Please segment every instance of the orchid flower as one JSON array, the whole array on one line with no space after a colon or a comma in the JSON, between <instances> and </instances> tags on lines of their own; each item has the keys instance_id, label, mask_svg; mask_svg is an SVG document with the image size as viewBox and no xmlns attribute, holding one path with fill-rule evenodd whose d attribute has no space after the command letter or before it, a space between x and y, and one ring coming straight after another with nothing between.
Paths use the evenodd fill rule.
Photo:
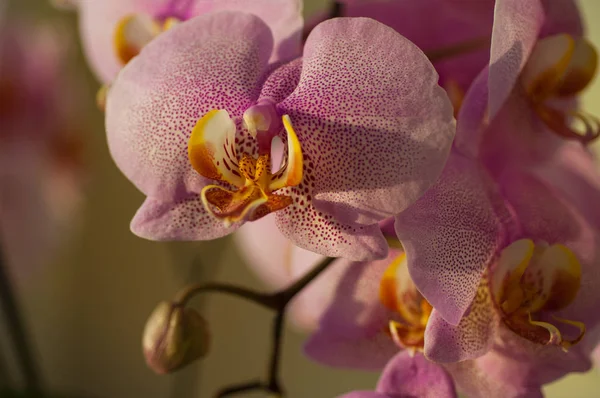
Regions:
<instances>
[{"instance_id":1,"label":"orchid flower","mask_svg":"<svg viewBox=\"0 0 600 398\"><path fill-rule=\"evenodd\" d=\"M274 69L267 64L274 47L269 27L256 16L237 12L209 13L176 26L153 41L122 70L108 95L106 120L109 146L118 167L148 197L132 221L132 232L149 239L206 240L230 234L242 224L274 212L280 231L298 246L325 255L361 259L386 256L387 244L376 222L399 213L421 196L437 179L445 161L453 135L452 108L443 90L437 84L437 75L422 51L391 29L369 19L341 19L324 22L313 31L304 48L304 57ZM287 148L280 167L272 167L271 143L280 138Z\"/></svg>"},{"instance_id":2,"label":"orchid flower","mask_svg":"<svg viewBox=\"0 0 600 398\"><path fill-rule=\"evenodd\" d=\"M525 108L535 116L545 128L537 128L537 135L543 131L555 133L558 137L576 140L587 144L600 134L600 125L597 118L582 111L577 108L576 96L589 84L596 72L597 58L596 50L583 36L583 29L576 5L571 1L536 1L521 2L517 0L496 0L489 68L481 73L467 94L472 97L471 102L483 105L470 110L472 120L487 126L502 112L509 97L515 96L520 98ZM524 135L513 140L539 157L539 153L550 153L558 140L545 136L540 137ZM480 142L467 135L459 135L456 144L465 153L473 152L473 146L478 146ZM575 119L582 123L582 132L572 125ZM476 99L485 95L487 100Z\"/></svg>"},{"instance_id":3,"label":"orchid flower","mask_svg":"<svg viewBox=\"0 0 600 398\"><path fill-rule=\"evenodd\" d=\"M64 59L67 54L68 41L56 30L49 26L21 22L17 23L0 21L0 111L0 241L7 261L17 278L22 278L46 260L73 223L73 216L81 200L83 174L81 137L71 112L77 109L74 86L64 80ZM35 241L35 250L31 249Z\"/></svg>"},{"instance_id":4,"label":"orchid flower","mask_svg":"<svg viewBox=\"0 0 600 398\"><path fill-rule=\"evenodd\" d=\"M137 55L145 45L161 33L181 22L206 13L221 10L243 11L257 15L271 27L275 42L271 58L272 62L279 60L289 60L301 54L299 42L302 28L301 0L254 0L250 1L238 0L88 0L84 1L68 0L67 4L78 8L80 12L80 28L85 51L92 68L100 80L106 84L112 83L118 72L129 60Z\"/></svg>"},{"instance_id":5,"label":"orchid flower","mask_svg":"<svg viewBox=\"0 0 600 398\"><path fill-rule=\"evenodd\" d=\"M576 203L555 186L561 181L539 173L539 169L514 161L490 172L477 160L458 155L452 155L438 184L424 195L418 202L396 218L396 232L408 255L410 273L417 287L434 308L425 332L424 354L431 360L447 363L479 358L470 370L487 374L499 384L511 383L517 391L524 389L539 392L539 386L556 379L571 371L584 371L590 367L590 349L597 344L595 333L586 335L586 330L596 329L599 319L593 305L600 299L597 292L599 256L598 251L599 231L584 217ZM517 127L529 134L528 125L499 118L488 128L501 129L509 136ZM479 390L487 388L480 384L469 384L468 378L457 377L449 366L460 390ZM519 360L518 373L527 377L517 378L506 361ZM456 365L457 371L464 371L465 367Z\"/></svg>"}]
</instances>

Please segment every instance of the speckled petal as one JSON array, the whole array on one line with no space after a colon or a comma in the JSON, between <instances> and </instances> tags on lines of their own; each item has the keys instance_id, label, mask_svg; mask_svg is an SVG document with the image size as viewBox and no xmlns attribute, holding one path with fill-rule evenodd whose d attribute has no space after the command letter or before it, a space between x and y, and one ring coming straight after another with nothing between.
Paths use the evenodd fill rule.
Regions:
<instances>
[{"instance_id":1,"label":"speckled petal","mask_svg":"<svg viewBox=\"0 0 600 398\"><path fill-rule=\"evenodd\" d=\"M197 1L192 13L194 15L200 15L210 11L227 10L237 11L254 14L260 18L268 25L272 32L274 37L274 50L269 62L284 61L292 59L300 55L302 51L301 44L301 37L303 24L302 11L302 0L203 0Z\"/></svg>"},{"instance_id":2,"label":"speckled petal","mask_svg":"<svg viewBox=\"0 0 600 398\"><path fill-rule=\"evenodd\" d=\"M521 71L526 63L533 48L544 22L544 12L541 0L531 0L527 1L517 0L496 0L490 59L489 80L489 93L490 119L494 118L511 92Z\"/></svg>"},{"instance_id":3,"label":"speckled petal","mask_svg":"<svg viewBox=\"0 0 600 398\"><path fill-rule=\"evenodd\" d=\"M330 366L375 370L382 368L398 349L388 332L388 326L393 314L381 304L379 297L379 288L381 279L387 267L398 253L390 253L387 259L369 263L359 262L347 263L345 271L338 279L324 278L317 282L316 288L335 291L335 295L321 319L318 329L314 332L305 345L305 351L312 359Z\"/></svg>"},{"instance_id":4,"label":"speckled petal","mask_svg":"<svg viewBox=\"0 0 600 398\"><path fill-rule=\"evenodd\" d=\"M306 183L304 182L292 189L288 188L281 191L288 190L293 199L292 204L280 211L276 212L277 225L283 235L299 247L330 257L341 257L351 260L360 261L386 257L388 246L386 240L377 224L370 225L348 224L341 223L332 216L324 213L313 206L309 199L311 197L310 190L307 196L294 194L294 190L303 191Z\"/></svg>"},{"instance_id":5,"label":"speckled petal","mask_svg":"<svg viewBox=\"0 0 600 398\"><path fill-rule=\"evenodd\" d=\"M391 397L436 398L456 398L457 396L452 378L444 369L441 365L428 361L421 353L413 354L407 351L404 351L397 354L386 366L379 380L377 387L378 392L387 394Z\"/></svg>"},{"instance_id":6,"label":"speckled petal","mask_svg":"<svg viewBox=\"0 0 600 398\"><path fill-rule=\"evenodd\" d=\"M469 307L475 295L483 272L495 255L504 238L504 231L501 222L504 218L503 207L497 200L497 195L489 178L478 164L457 154L452 153L439 182L422 197L418 202L396 218L396 232L406 251L411 277L421 292L443 318L455 326Z\"/></svg>"},{"instance_id":7,"label":"speckled petal","mask_svg":"<svg viewBox=\"0 0 600 398\"><path fill-rule=\"evenodd\" d=\"M498 326L499 317L494 308L490 292L487 285L487 281L482 279L468 314L462 318L458 325L453 325L444 320L439 311L434 310L426 327L424 352L427 357L436 362L447 363L477 358L489 351L492 346Z\"/></svg>"},{"instance_id":8,"label":"speckled petal","mask_svg":"<svg viewBox=\"0 0 600 398\"><path fill-rule=\"evenodd\" d=\"M198 195L193 194L176 201L161 201L148 197L138 210L131 223L131 229L134 234L143 238L160 241L179 240L191 241L215 239L226 235L238 228L240 224L235 224L225 229L223 222L216 219L207 213Z\"/></svg>"},{"instance_id":9,"label":"speckled petal","mask_svg":"<svg viewBox=\"0 0 600 398\"><path fill-rule=\"evenodd\" d=\"M279 106L281 112L289 115L298 135L305 155L305 175L312 179L315 206L345 223L371 224L399 213L421 196L438 178L447 157L454 134L452 107L445 93L437 84L438 76L424 54L415 46L392 29L373 20L362 18L341 18L326 21L317 26L307 39L299 87Z\"/></svg>"},{"instance_id":10,"label":"speckled petal","mask_svg":"<svg viewBox=\"0 0 600 398\"><path fill-rule=\"evenodd\" d=\"M267 26L253 15L231 12L221 12L199 17L181 24L162 34L145 47L141 54L125 67L109 91L106 112L106 123L109 147L114 160L126 176L147 196L165 200L192 192L199 192L206 182L191 166L187 153L188 140L197 121L212 109L225 109L233 119L240 119L244 111L258 96L258 82L264 70L272 48L272 38Z\"/></svg>"}]
</instances>

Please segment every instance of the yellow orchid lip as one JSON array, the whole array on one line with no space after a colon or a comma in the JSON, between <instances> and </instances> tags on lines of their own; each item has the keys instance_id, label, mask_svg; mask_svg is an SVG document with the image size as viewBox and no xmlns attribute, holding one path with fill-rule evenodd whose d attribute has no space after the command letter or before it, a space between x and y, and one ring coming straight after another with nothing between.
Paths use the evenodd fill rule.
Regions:
<instances>
[{"instance_id":1,"label":"yellow orchid lip","mask_svg":"<svg viewBox=\"0 0 600 398\"><path fill-rule=\"evenodd\" d=\"M399 320L389 320L389 333L396 344L400 347L422 352L424 345L425 329L433 308L422 296L418 291L408 272L405 253L402 253L393 260L385 271L380 283L379 298L383 306L399 314Z\"/></svg>"},{"instance_id":2,"label":"yellow orchid lip","mask_svg":"<svg viewBox=\"0 0 600 398\"><path fill-rule=\"evenodd\" d=\"M115 53L122 65L126 64L133 58L139 54L143 47L161 33L171 28L181 21L174 17L169 17L161 21L146 14L129 14L120 19L115 28L113 41Z\"/></svg>"},{"instance_id":3,"label":"yellow orchid lip","mask_svg":"<svg viewBox=\"0 0 600 398\"><path fill-rule=\"evenodd\" d=\"M286 115L282 116L283 126L287 134L288 153L283 166L273 174L271 170L271 153L263 153L256 158L246 152L238 153L236 146L236 125L225 110L211 110L198 121L191 134L188 146L188 154L192 167L201 175L220 184L216 185L212 184L204 187L201 193L201 199L207 211L226 225L245 220L252 221L260 218L272 212L283 209L292 203L292 197L275 192L284 188L299 185L303 177L303 157L300 143L294 130L290 118Z\"/></svg>"},{"instance_id":4,"label":"yellow orchid lip","mask_svg":"<svg viewBox=\"0 0 600 398\"><path fill-rule=\"evenodd\" d=\"M576 38L567 34L561 34L541 39L534 49L521 75L521 81L528 97L534 109L550 130L565 138L578 140L586 144L594 140L600 136L600 121L595 117L579 110L563 111L552 106L549 102L555 99L563 99L572 97L578 94L588 86L596 74L598 59L598 55L593 45L584 38Z\"/></svg>"},{"instance_id":5,"label":"yellow orchid lip","mask_svg":"<svg viewBox=\"0 0 600 398\"><path fill-rule=\"evenodd\" d=\"M503 250L494 270L491 282L492 293L496 304L501 312L504 323L514 332L531 341L542 344L561 346L565 350L582 340L585 330L585 325L578 321L559 318L551 313L568 307L574 300L581 284L581 266L577 258L571 250L560 244L549 245L544 242L535 243L529 239L522 239L514 242ZM579 329L579 335L573 339L564 338L557 324L567 325ZM540 319L543 314L550 314L553 321Z\"/></svg>"}]
</instances>

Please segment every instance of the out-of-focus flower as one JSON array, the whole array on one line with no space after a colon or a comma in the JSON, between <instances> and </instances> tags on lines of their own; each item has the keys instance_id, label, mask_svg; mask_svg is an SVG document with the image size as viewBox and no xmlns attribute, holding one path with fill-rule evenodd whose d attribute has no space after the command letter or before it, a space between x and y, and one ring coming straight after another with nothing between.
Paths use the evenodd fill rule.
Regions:
<instances>
[{"instance_id":1,"label":"out-of-focus flower","mask_svg":"<svg viewBox=\"0 0 600 398\"><path fill-rule=\"evenodd\" d=\"M0 228L3 250L11 267L19 275L48 259L49 252L54 249L62 236L73 226L72 217L78 206L82 181L82 142L78 122L73 116L77 107L77 94L73 81L65 81L65 72L68 42L62 32L48 26L21 21L17 23L5 21L1 26L0 53Z\"/></svg>"},{"instance_id":2,"label":"out-of-focus flower","mask_svg":"<svg viewBox=\"0 0 600 398\"><path fill-rule=\"evenodd\" d=\"M290 60L300 54L300 38L302 27L301 0L113 0L66 1L78 7L80 14L80 26L85 52L94 71L101 81L106 84L111 84L118 72L130 59L137 55L146 44L162 32L181 22L206 13L222 10L240 11L255 14L266 22L272 30L275 49L271 55L271 61Z\"/></svg>"},{"instance_id":3,"label":"out-of-focus flower","mask_svg":"<svg viewBox=\"0 0 600 398\"><path fill-rule=\"evenodd\" d=\"M372 18L391 27L413 42L426 53L431 54L433 63L440 76L440 85L450 91L452 100L457 106L473 80L489 60L489 47L494 11L494 0L423 0L419 1L405 0L370 0L364 1L342 0L342 16ZM448 49L457 54L447 53Z\"/></svg>"},{"instance_id":4,"label":"out-of-focus flower","mask_svg":"<svg viewBox=\"0 0 600 398\"><path fill-rule=\"evenodd\" d=\"M413 202L439 177L453 137L452 109L445 93L437 84L437 75L422 52L390 28L368 19L340 19L325 22L315 29L305 44L304 57L273 70L267 64L273 50L270 29L253 14L222 12L201 16L177 26L155 39L120 73L107 98L107 134L112 155L123 172L148 197L132 222L132 231L149 239L205 240L226 235L244 223L274 212L281 232L298 246L326 255L360 259L385 256L388 246L376 222L399 213ZM272 171L271 143L277 136L288 146L281 167Z\"/></svg>"},{"instance_id":5,"label":"out-of-focus flower","mask_svg":"<svg viewBox=\"0 0 600 398\"><path fill-rule=\"evenodd\" d=\"M151 369L160 374L170 373L196 360L205 356L208 351L210 341L207 322L193 309L167 302L161 302L149 317L144 330L142 345L147 364Z\"/></svg>"},{"instance_id":6,"label":"out-of-focus flower","mask_svg":"<svg viewBox=\"0 0 600 398\"><path fill-rule=\"evenodd\" d=\"M478 136L459 134L455 144L463 153L478 154L485 150L480 147L488 141L487 148L496 148L497 155L510 146L515 158L522 155L535 161L551 155L566 137L586 144L596 137L600 131L600 125L597 118L578 109L576 95L589 84L596 71L597 57L595 49L583 36L583 30L577 8L572 1L538 1L521 2L513 0L497 0L489 68L483 70L468 92L470 106L462 109L463 115L458 118L471 121L462 125L463 130L469 130ZM495 118L505 118L509 111L533 120L528 125L535 125L534 134L515 134L502 138L497 136L493 146L489 142L493 134L482 134L469 123L478 123L485 129ZM520 98L518 108L512 108L505 103L511 96ZM578 121L583 125L580 129L573 126L573 121ZM557 137L548 137L549 132L554 132Z\"/></svg>"},{"instance_id":7,"label":"out-of-focus flower","mask_svg":"<svg viewBox=\"0 0 600 398\"><path fill-rule=\"evenodd\" d=\"M398 354L388 363L384 369L377 385L376 391L356 391L345 395L340 398L395 398L400 397L423 398L435 397L438 398L453 398L457 396L452 378L444 369L443 367L428 360L421 354L412 355L406 351Z\"/></svg>"}]
</instances>

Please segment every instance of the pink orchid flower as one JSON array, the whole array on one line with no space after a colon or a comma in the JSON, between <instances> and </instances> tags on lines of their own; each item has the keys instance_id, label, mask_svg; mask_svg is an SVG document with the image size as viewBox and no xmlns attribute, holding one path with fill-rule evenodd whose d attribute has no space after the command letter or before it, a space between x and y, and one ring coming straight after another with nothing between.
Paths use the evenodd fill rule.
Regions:
<instances>
[{"instance_id":1,"label":"pink orchid flower","mask_svg":"<svg viewBox=\"0 0 600 398\"><path fill-rule=\"evenodd\" d=\"M470 89L469 93L471 106L461 111L468 114L462 118L486 126L506 108L505 103L510 96L519 97L524 108L520 113L527 111L534 114L540 127L534 137L527 135L513 137L513 141L505 140L504 144L522 148L520 153L537 158L549 153L565 138L588 144L600 134L600 123L597 118L578 109L576 97L590 82L595 74L597 66L597 54L595 48L583 36L583 29L576 5L568 0L554 2L537 0L525 2L514 0L497 0L496 5L489 68L483 70ZM465 153L479 152L480 140L462 133L457 139L456 145ZM580 132L571 123L575 120L581 122L584 130ZM558 137L538 136L542 133L553 133ZM466 129L477 134L477 130L466 124Z\"/></svg>"},{"instance_id":2,"label":"pink orchid flower","mask_svg":"<svg viewBox=\"0 0 600 398\"><path fill-rule=\"evenodd\" d=\"M516 43L514 47L521 47L521 43L561 32L565 32L580 37L583 31L577 7L572 0L533 2L520 4L502 1L456 0L426 0L417 2L401 0L343 0L342 15L370 17L390 26L414 42L426 52L434 54L445 48L471 43L477 45L457 56L447 57L433 63L440 76L440 84L446 88L457 112L462 111L458 128L461 132L457 137L457 145L465 154L474 152L473 147L479 143L480 129L488 103L487 74L486 64L490 63L490 47L494 18L494 7L496 7L495 59L501 58L502 48L507 47L502 41ZM519 154L520 159L536 165L538 174L551 174L553 181L562 176L559 186L569 194L586 190L586 195L573 195L570 199L576 201L599 192L600 180L593 167L593 159L575 147L563 146L560 156L556 151L556 147L563 144L562 139L547 138L548 144L538 149L531 145L520 142L522 136L536 144L540 141L534 138L542 127L530 117L526 100L522 98L503 110L501 118L512 121L493 129L496 133L488 135L485 151L477 148L477 155L492 169L501 167ZM261 221L238 231L236 235L238 243L249 263L263 278L279 287L289 283L308 269L315 261L309 260L303 266L301 257L295 258L296 251L303 257L302 251L280 235L274 225L274 221ZM504 36L497 26L513 23L510 11L523 13L522 18L541 17L539 32L532 35L512 26ZM527 123L532 134L516 136L514 140L507 139L504 129L510 123L522 124ZM272 246L264 243L263 236L283 242L277 247L286 247L285 255L273 255ZM594 201L587 201L588 214L600 222L600 212L597 206L588 206ZM547 158L549 154L553 154L552 162L540 163L540 158ZM314 25L326 17L320 14L311 21ZM479 76L469 91L469 97L465 99L464 93L474 81ZM488 44L481 46L481 38L487 38ZM428 22L418 19L421 15L426 16ZM468 106L460 108L463 101L468 101ZM512 153L513 157L507 157L506 153ZM472 138L471 133L478 135Z\"/></svg>"},{"instance_id":3,"label":"pink orchid flower","mask_svg":"<svg viewBox=\"0 0 600 398\"><path fill-rule=\"evenodd\" d=\"M437 73L420 50L393 30L370 19L341 19L324 22L314 30L304 46L304 57L275 68L268 65L274 46L270 28L256 16L237 12L210 13L182 23L155 39L121 71L108 95L106 119L109 147L118 167L148 197L132 221L132 232L150 239L207 240L230 234L242 224L274 212L280 231L298 246L325 255L361 259L386 256L387 244L377 223L404 210L435 182L444 164L453 136L452 108L443 90L437 84ZM271 143L276 139L284 141L286 149L281 167L272 167Z\"/></svg>"},{"instance_id":4,"label":"pink orchid flower","mask_svg":"<svg viewBox=\"0 0 600 398\"><path fill-rule=\"evenodd\" d=\"M595 345L599 318L593 309L597 299L598 235L563 197L547 186L533 173L509 170L501 184L496 184L477 163L459 154L452 154L440 181L414 205L397 218L396 228L406 250L406 256L392 249L387 260L368 263L331 264L339 274L325 274L308 287L320 293L335 291L333 297L323 301L328 309L314 309L320 325L307 343L305 350L310 357L331 366L379 370L401 349L422 353L451 375L458 390L470 397L540 397L542 385L573 371L584 371L590 368L589 352ZM425 305L441 299L454 300L457 296L443 289L453 288L467 295L470 283L477 284L477 295L467 315L455 326L445 321L437 307ZM436 284L438 291L423 290L425 297L418 291L425 282L410 279L426 273L425 264L433 267L423 280ZM483 278L468 279L481 262L492 263ZM398 257L413 268L398 267ZM490 254L488 250L497 251L499 255ZM398 369L397 377L404 376ZM584 335L586 326L590 335Z\"/></svg>"},{"instance_id":5,"label":"pink orchid flower","mask_svg":"<svg viewBox=\"0 0 600 398\"><path fill-rule=\"evenodd\" d=\"M95 73L103 83L110 84L124 65L139 53L144 46L158 35L179 23L207 13L222 10L240 11L255 14L268 24L274 34L274 49L270 58L272 62L279 60L289 60L301 54L299 42L302 28L301 1L297 0L113 0L59 0L57 1L78 8L80 13L80 28L85 52Z\"/></svg>"},{"instance_id":6,"label":"pink orchid flower","mask_svg":"<svg viewBox=\"0 0 600 398\"><path fill-rule=\"evenodd\" d=\"M48 26L36 25L29 21L3 24L0 28L0 133L0 239L6 260L18 278L22 278L46 260L72 226L72 218L81 200L82 170L82 144L76 124L71 114L75 108L76 95L69 82L64 81L64 59L67 54L65 37L58 31ZM36 247L32 251L32 241Z\"/></svg>"}]
</instances>

